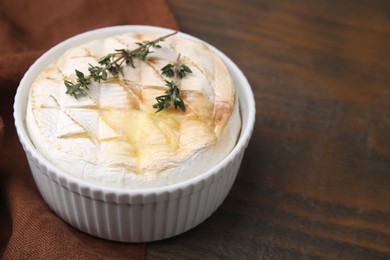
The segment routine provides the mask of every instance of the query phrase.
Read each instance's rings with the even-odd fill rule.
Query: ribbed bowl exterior
[[[205,173],[192,179],[176,184],[164,187],[132,190],[109,188],[89,183],[64,173],[49,162],[39,153],[31,143],[25,123],[26,107],[30,85],[38,73],[60,55],[67,48],[93,39],[97,37],[105,37],[127,31],[168,31],[163,28],[147,26],[117,26],[92,31],[72,38],[60,44],[47,52],[32,65],[23,78],[20,84],[15,98],[14,109],[15,124],[20,141],[25,151],[36,184],[43,198],[54,212],[65,221],[76,228],[89,234],[106,239],[124,242],[145,242],[159,240],[180,234],[198,225],[211,215],[221,204],[226,197],[232,186],[237,175],[244,153],[249,141],[253,130],[255,118],[255,105],[252,91],[244,75],[231,60],[212,46],[225,62],[232,74],[238,92],[242,122],[241,134],[236,146],[230,154],[221,162]],[[180,33],[187,37],[191,36]]]
[[[51,179],[55,174],[38,162],[30,152],[26,152],[32,173],[38,188],[44,199],[57,215],[76,228],[87,233],[106,239],[127,242],[141,242],[158,240],[174,236],[189,230],[205,220],[220,206],[232,186],[239,168],[243,153],[240,153],[223,168],[206,181],[179,189],[167,191],[162,193],[151,193],[138,199],[139,203],[132,203],[133,197],[129,194],[104,193],[98,190],[92,190],[66,180]],[[71,190],[78,190],[78,193]]]

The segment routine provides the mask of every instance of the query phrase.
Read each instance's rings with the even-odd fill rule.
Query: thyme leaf
[[[135,68],[133,59],[137,58],[144,61],[151,52],[152,54],[151,48],[160,48],[159,42],[177,33],[177,31],[174,32],[150,41],[137,42],[138,47],[132,50],[124,49],[118,49],[113,53],[108,54],[100,59],[97,66],[89,64],[88,70],[90,74],[88,76],[84,75],[81,71],[75,70],[76,77],[76,83],[69,80],[64,80],[64,84],[66,87],[66,94],[72,95],[77,99],[79,95],[87,95],[88,87],[92,82],[92,81],[99,82],[107,80],[109,73],[114,77],[119,74],[123,75],[123,65],[129,65]]]
[[[180,63],[180,54],[179,54],[176,61],[172,64],[168,64],[161,69],[163,75],[167,77],[172,79],[171,81],[165,80],[165,84],[168,88],[165,95],[163,95],[156,97],[157,103],[152,106],[156,109],[156,113],[168,108],[173,103],[175,109],[180,108],[184,113],[186,109],[183,99],[180,96],[180,88],[179,90],[180,83],[179,79],[181,79],[186,76],[187,73],[192,73],[190,68],[184,64]]]

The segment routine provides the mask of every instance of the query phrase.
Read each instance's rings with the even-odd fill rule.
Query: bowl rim
[[[100,184],[89,182],[65,172],[57,167],[47,159],[35,148],[30,139],[27,128],[25,124],[25,117],[26,111],[21,104],[27,101],[29,89],[28,82],[34,79],[41,70],[39,67],[46,65],[45,67],[55,60],[67,49],[95,39],[103,38],[126,32],[144,32],[167,33],[173,32],[174,30],[157,26],[139,25],[120,25],[96,29],[81,33],[67,39],[59,43],[47,51],[33,63],[24,75],[17,89],[14,102],[14,120],[19,139],[23,146],[26,152],[30,152],[31,156],[55,176],[48,176],[52,181],[69,190],[80,195],[86,196],[81,190],[98,191],[106,194],[129,195],[133,196],[140,195],[151,195],[160,194],[168,192],[181,191],[190,187],[193,189],[201,188],[210,184],[210,178],[214,176],[222,169],[227,166],[228,162],[237,156],[240,152],[246,148],[253,131],[255,119],[255,101],[253,93],[248,81],[243,73],[231,59],[215,47],[200,39],[180,31],[179,30],[177,35],[197,40],[203,42],[214,51],[224,62],[232,74],[240,80],[240,88],[236,87],[238,92],[239,100],[245,99],[245,104],[239,103],[242,122],[241,131],[238,141],[232,151],[220,162],[205,172],[189,179],[165,186],[145,188],[128,188],[104,186],[104,184]],[[247,113],[245,126],[242,114],[243,105]]]

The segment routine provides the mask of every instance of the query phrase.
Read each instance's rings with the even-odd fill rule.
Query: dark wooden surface
[[[170,4],[183,31],[208,41],[231,57],[247,76],[255,94],[257,112],[255,129],[236,182],[224,203],[208,220],[189,232],[167,240],[147,244],[147,259],[289,259],[293,258],[358,259],[390,259],[390,1],[354,0],[315,1],[311,0],[292,1],[288,0],[269,1],[229,0],[211,1],[169,0]]]

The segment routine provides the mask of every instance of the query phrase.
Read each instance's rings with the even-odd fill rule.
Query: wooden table
[[[205,40],[220,49],[233,59],[246,75],[254,91],[257,111],[255,129],[236,181],[229,195],[220,208],[205,222],[186,233],[167,240],[147,244],[147,259],[173,258],[178,259],[274,259],[287,258],[390,259],[390,1],[352,0],[314,1],[310,0],[292,1],[229,0],[199,1],[169,0],[170,4],[183,31]]]

